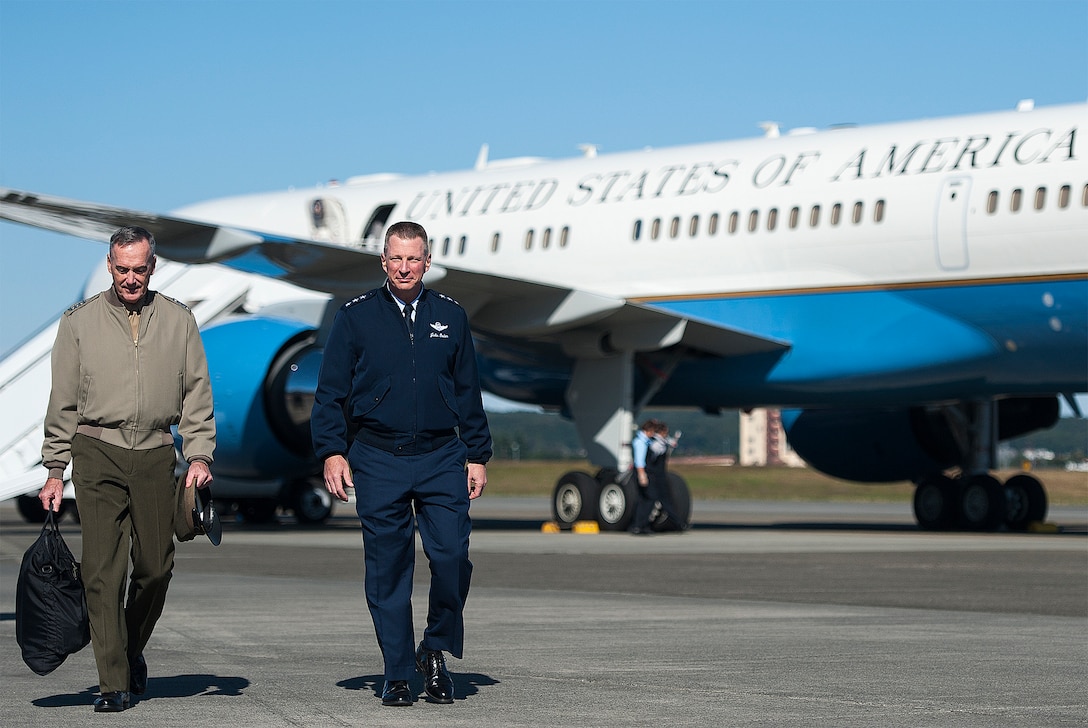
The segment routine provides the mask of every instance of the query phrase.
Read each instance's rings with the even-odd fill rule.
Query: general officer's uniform
[[[463,613],[472,567],[468,557],[470,527],[466,463],[487,463],[492,453],[490,435],[482,403],[473,343],[465,311],[452,299],[424,287],[405,316],[405,306],[383,286],[344,304],[335,316],[324,352],[311,420],[314,450],[321,460],[337,454],[346,456],[352,469],[358,513],[362,524],[366,566],[365,583],[367,600],[384,660],[386,681],[408,680],[415,671],[411,598],[415,554],[413,509],[432,572],[427,623],[422,643],[426,650],[445,651],[461,659],[464,633]]]
[[[81,571],[87,594],[92,644],[98,669],[100,693],[143,692],[146,686],[146,665],[141,655],[163,610],[174,561],[175,466],[177,458],[170,426],[176,425],[186,461],[212,462],[216,435],[211,387],[204,350],[195,318],[184,304],[150,290],[138,311],[128,311],[112,287],[69,309],[61,317],[52,353],[52,385],[46,416],[42,460],[51,478],[60,479],[70,461],[82,533]]]

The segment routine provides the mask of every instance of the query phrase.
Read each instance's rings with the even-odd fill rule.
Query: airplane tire
[[[596,480],[588,474],[580,471],[571,471],[560,477],[553,492],[552,507],[554,519],[562,527],[568,528],[579,520],[595,520],[597,516],[597,505],[599,493],[599,486]]]
[[[1040,482],[1031,475],[1022,474],[1011,477],[1005,484],[1005,491],[1007,503],[1007,518],[1006,522],[1009,529],[1015,531],[1025,531],[1032,522],[1041,522],[1045,519],[1048,505],[1045,490]]]
[[[686,530],[690,523],[692,512],[692,505],[690,491],[684,479],[676,473],[669,471],[667,477],[670,499],[676,515],[680,519],[680,523],[675,523],[662,511],[654,521],[654,530]]]
[[[268,524],[275,520],[278,504],[277,500],[264,498],[254,498],[239,501],[238,513],[246,524]]]
[[[968,478],[961,492],[960,500],[962,524],[965,529],[975,531],[995,531],[1006,522],[1008,510],[1005,491],[998,480],[989,474],[978,474]]]
[[[322,484],[307,481],[299,485],[294,493],[292,509],[299,524],[314,525],[324,523],[332,513],[333,505],[332,497]]]
[[[915,517],[919,527],[925,530],[945,530],[951,527],[955,519],[957,497],[955,481],[943,475],[928,476],[918,483],[913,498],[913,508]]]
[[[46,519],[46,512],[38,498],[34,496],[24,494],[17,497],[16,502],[17,510],[26,522],[31,523],[44,523]]]
[[[26,522],[40,524],[46,521],[46,512],[37,496],[24,494],[16,497],[16,506],[19,513]],[[56,518],[58,522],[68,511],[70,506],[76,521],[78,521],[78,513],[75,508],[74,499],[62,499]]]
[[[638,501],[639,495],[633,482],[634,478],[626,478],[619,482],[612,481],[602,484],[598,501],[598,522],[602,531],[619,531],[626,530],[634,516]]]

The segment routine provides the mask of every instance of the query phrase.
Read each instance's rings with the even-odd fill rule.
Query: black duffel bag
[[[61,536],[54,512],[50,510],[40,536],[24,555],[19,573],[16,596],[16,638],[24,661],[31,670],[40,675],[46,675],[61,665],[68,655],[78,652],[91,641],[86,597],[77,562]]]

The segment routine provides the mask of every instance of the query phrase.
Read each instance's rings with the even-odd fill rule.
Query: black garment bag
[[[46,675],[61,665],[68,655],[76,653],[89,643],[90,637],[87,603],[78,563],[62,538],[53,511],[48,511],[46,522],[39,537],[24,555],[19,573],[16,596],[16,638],[24,661],[31,670],[40,675]]]

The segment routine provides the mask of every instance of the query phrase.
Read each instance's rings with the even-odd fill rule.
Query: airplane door
[[[940,192],[936,220],[936,248],[938,265],[945,270],[960,270],[968,267],[967,230],[968,205],[971,182],[970,177],[955,177],[944,180]]]

